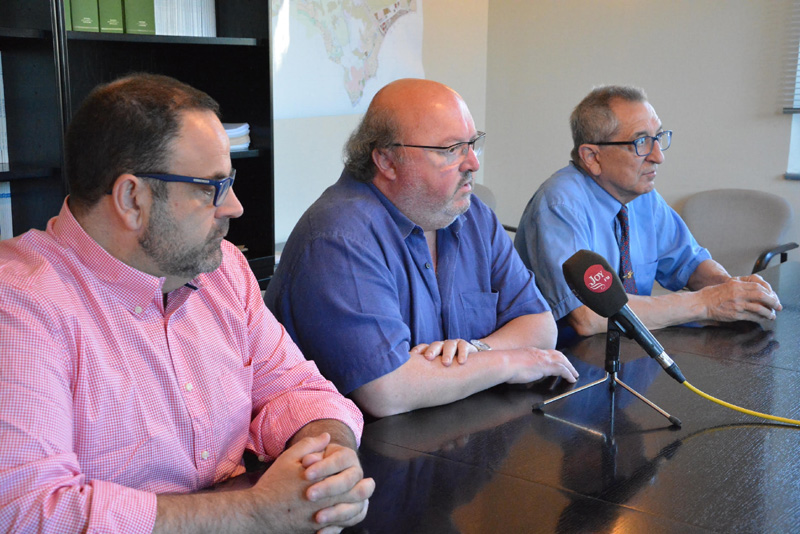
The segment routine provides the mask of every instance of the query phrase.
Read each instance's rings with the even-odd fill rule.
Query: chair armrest
[[[779,254],[781,255],[781,264],[787,260],[787,252],[800,246],[795,241],[777,246],[769,250],[763,252],[758,258],[755,263],[752,273],[756,273],[765,269],[773,257]]]

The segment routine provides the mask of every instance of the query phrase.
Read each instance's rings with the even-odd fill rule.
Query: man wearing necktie
[[[642,90],[634,87],[604,86],[595,89],[575,108],[570,119],[574,144],[569,165],[558,171],[540,186],[523,213],[515,239],[515,247],[526,265],[534,271],[538,285],[551,306],[562,336],[571,328],[581,336],[605,331],[608,321],[582,305],[567,286],[561,271],[562,263],[580,249],[592,250],[604,256],[611,265],[617,265],[632,308],[649,329],[697,321],[727,321],[773,319],[781,304],[769,284],[757,275],[733,277],[698,244],[680,217],[654,189],[657,171],[672,140],[672,130],[663,130],[661,121]],[[650,296],[655,281],[674,293]]]

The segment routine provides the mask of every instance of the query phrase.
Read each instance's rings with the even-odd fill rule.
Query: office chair
[[[774,256],[779,255],[781,263],[787,260],[787,252],[798,247],[797,243],[785,241],[785,236],[791,225],[793,215],[791,205],[783,198],[774,194],[756,190],[734,189],[716,189],[697,193],[689,197],[681,211],[681,215],[697,241],[709,250],[714,260],[722,264],[731,275],[737,276],[755,273],[765,269]]]
[[[473,192],[479,199],[491,209],[496,212],[496,198],[491,189],[484,185],[473,181]],[[504,229],[510,232],[516,232],[518,227],[503,224]]]

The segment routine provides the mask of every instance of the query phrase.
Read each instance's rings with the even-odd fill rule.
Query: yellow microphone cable
[[[800,426],[800,420],[796,420],[762,413],[740,407],[716,398],[698,389],[687,381],[683,380],[682,384],[692,391],[700,396],[727,408],[757,417],[771,420],[792,425]]]
[[[662,352],[654,358],[662,367],[668,375],[675,379],[679,383],[684,385],[693,392],[704,398],[720,405],[736,411],[757,417],[775,421],[796,426],[800,426],[800,420],[797,420],[770,415],[743,408],[716,398],[698,389],[689,383],[677,365],[666,353],[659,345],[659,348]]]

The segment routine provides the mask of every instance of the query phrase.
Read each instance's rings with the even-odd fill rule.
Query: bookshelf
[[[237,171],[236,192],[245,209],[243,217],[231,221],[228,240],[245,247],[249,262],[260,283],[265,286],[274,268],[274,215],[273,156],[268,1],[264,0],[216,0],[217,37],[189,37],[78,32],[66,31],[59,17],[63,12],[63,0],[1,0],[0,5],[0,50],[3,66],[10,164],[0,169],[0,181],[10,181],[15,236],[31,228],[44,229],[48,219],[57,214],[67,190],[66,178],[63,174],[63,134],[69,119],[94,86],[131,72],[144,71],[169,75],[207,92],[220,103],[224,123],[250,123],[251,149],[232,154],[232,162]]]

